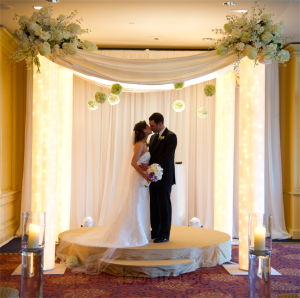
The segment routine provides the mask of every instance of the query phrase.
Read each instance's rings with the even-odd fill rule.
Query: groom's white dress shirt
[[[161,136],[166,128],[165,126],[164,129],[163,129],[159,132],[159,136]]]

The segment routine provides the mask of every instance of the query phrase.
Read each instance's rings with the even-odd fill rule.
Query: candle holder
[[[248,297],[270,297],[270,283],[271,267],[270,262],[272,246],[272,216],[265,214],[259,214],[255,213],[253,214],[249,214],[248,239],[249,254],[248,289]]]
[[[43,262],[45,239],[45,212],[22,212],[22,238],[21,245],[22,251],[21,256],[21,297],[30,298],[43,297]]]

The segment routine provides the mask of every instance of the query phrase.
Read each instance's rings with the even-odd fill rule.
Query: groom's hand
[[[148,167],[148,164],[142,163],[138,166],[140,167],[142,171],[146,171]]]

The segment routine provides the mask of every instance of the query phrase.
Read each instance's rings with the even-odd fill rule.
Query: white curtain
[[[273,215],[273,237],[281,239],[291,238],[286,229],[284,214],[282,180],[281,156],[280,137],[279,100],[279,80],[278,63],[277,61],[272,64],[266,66],[265,80],[266,88],[266,92],[265,96],[266,102],[265,143],[265,213]]]
[[[167,59],[154,58],[140,59],[133,59],[130,57],[116,58],[102,55],[97,52],[88,52],[81,50],[75,55],[65,58],[58,57],[55,62],[62,66],[86,75],[107,80],[116,81],[123,83],[140,84],[168,84],[176,82],[186,81],[208,75],[229,66],[235,62],[236,58],[233,52],[223,56],[217,55],[215,51],[208,51],[195,55],[182,57],[178,54]]]
[[[113,107],[107,103],[100,105],[96,111],[90,111],[87,107],[86,101],[93,97],[96,91],[102,91],[109,94],[109,89],[98,87],[74,75],[73,133],[72,160],[71,228],[78,228],[85,216],[91,216],[94,220],[96,225],[101,225],[105,220],[105,215],[109,212],[110,202],[115,186],[118,169],[122,156],[122,152],[136,122],[143,120],[148,121],[149,116],[154,112],[161,112],[165,118],[165,123],[168,128],[177,134],[178,144],[175,157],[176,161],[182,161],[185,168],[186,178],[186,197],[188,199],[186,224],[191,217],[198,217],[205,228],[213,228],[213,206],[212,202],[214,189],[214,134],[215,112],[215,97],[206,98],[203,91],[205,84],[203,83],[188,87],[180,91],[175,90],[149,93],[123,93],[120,97],[121,103]],[[172,104],[178,97],[186,102],[186,108],[182,113],[177,113],[172,109]],[[201,107],[207,107],[208,115],[204,120],[197,117],[196,110]],[[207,82],[215,84],[215,80]]]

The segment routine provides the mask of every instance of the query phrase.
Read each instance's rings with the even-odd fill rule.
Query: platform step
[[[108,266],[105,271],[112,274],[121,276],[148,277],[171,276],[177,276],[184,273],[190,272],[195,270],[195,259],[178,259],[176,260],[107,260]]]

